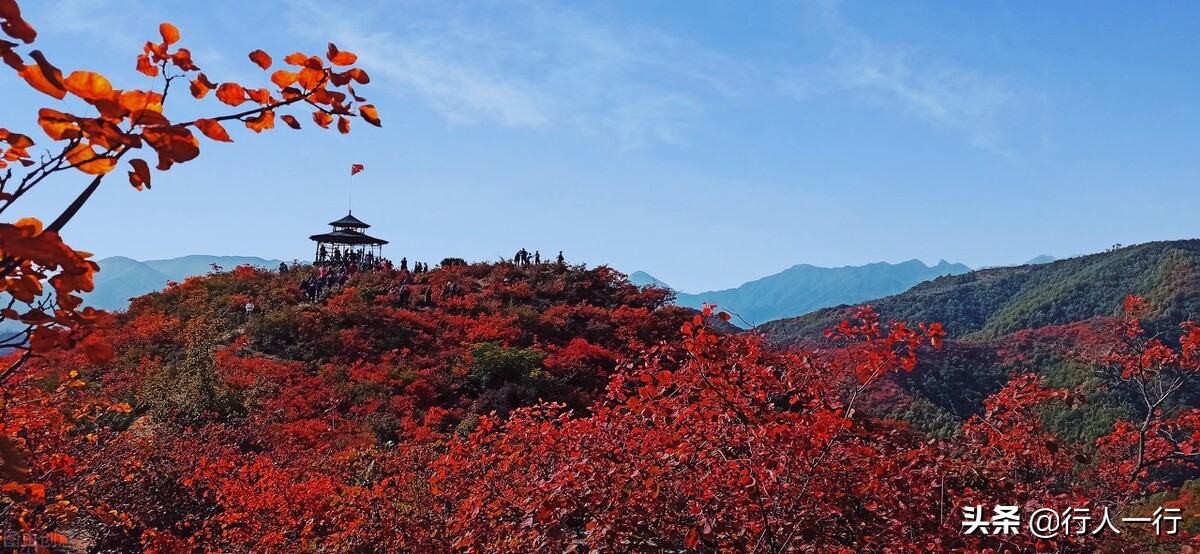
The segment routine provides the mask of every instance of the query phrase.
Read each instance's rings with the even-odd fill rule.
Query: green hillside
[[[869,302],[887,319],[942,322],[952,337],[972,339],[997,338],[1019,330],[1076,322],[1099,316],[1116,315],[1123,298],[1130,294],[1142,296],[1157,308],[1151,320],[1165,323],[1200,317],[1200,239],[1140,244],[1102,253],[1034,265],[985,269],[961,275],[941,277],[917,285],[905,292]],[[794,342],[820,337],[822,331],[835,325],[842,319],[848,306],[843,305],[794,318],[773,321],[758,328],[779,342]]]

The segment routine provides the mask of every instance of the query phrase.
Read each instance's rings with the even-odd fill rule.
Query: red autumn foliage
[[[754,335],[717,333],[721,319],[666,306],[666,291],[635,288],[612,270],[476,264],[408,276],[394,271],[361,273],[322,303],[304,303],[297,286],[309,269],[278,275],[246,268],[189,281],[135,301],[128,313],[102,320],[93,333],[113,346],[117,356],[103,369],[77,352],[56,352],[28,369],[62,384],[29,408],[25,420],[51,422],[27,431],[31,468],[47,475],[45,495],[62,503],[38,513],[38,525],[85,533],[97,549],[199,551],[218,544],[230,550],[420,551],[515,552],[572,550],[905,552],[1142,550],[1157,537],[1118,535],[1055,538],[968,536],[961,532],[965,506],[1105,507],[1115,514],[1142,513],[1154,492],[1177,490],[1179,471],[1191,465],[1190,413],[1163,414],[1152,429],[1170,429],[1182,442],[1146,441],[1146,467],[1132,477],[1125,452],[1111,445],[1136,445],[1136,429],[1120,424],[1097,445],[1076,443],[1049,432],[1040,415],[1048,408],[1087,401],[1080,392],[1050,389],[1035,375],[1016,376],[950,439],[933,439],[864,405],[872,390],[907,372],[942,339],[939,327],[885,323],[867,308],[830,333],[834,348],[781,352]],[[1157,372],[1185,370],[1195,352],[1191,326],[1172,357],[1156,358]],[[1136,342],[1116,346],[1105,361],[1124,367]],[[444,291],[453,282],[460,293],[405,294],[403,287]],[[1118,334],[1137,338],[1136,322],[1126,321]],[[252,300],[261,312],[248,317],[239,307]]]
[[[232,140],[221,122],[240,121],[256,133],[272,129],[277,112],[305,103],[319,126],[349,132],[351,116],[380,126],[378,114],[349,84],[370,82],[354,57],[330,44],[324,58],[296,52],[282,59],[292,68],[271,73],[275,90],[211,80],[199,71],[176,26],[164,23],[136,60],[138,72],[162,79],[162,90],[120,90],[106,76],[79,70],[65,76],[37,50],[23,54],[18,43],[0,40],[0,57],[35,90],[60,100],[70,94],[96,111],[93,117],[42,109],[37,122],[60,154],[41,164],[30,156],[31,137],[0,128],[0,168],[28,168],[0,179],[0,213],[51,174],[74,169],[92,177],[91,186],[48,227],[31,218],[0,225],[0,285],[13,299],[0,318],[26,323],[19,350],[6,360],[0,451],[5,527],[96,551],[334,551],[491,552],[596,551],[815,552],[1186,551],[1196,539],[1194,525],[1177,535],[967,535],[961,526],[964,508],[1012,503],[1029,509],[1102,508],[1116,515],[1145,514],[1157,505],[1195,510],[1200,416],[1191,397],[1200,363],[1200,328],[1187,322],[1178,335],[1158,336],[1141,327],[1146,303],[1130,297],[1122,321],[1095,321],[1017,334],[996,355],[1019,365],[1027,352],[1062,348],[1093,359],[1105,387],[1129,401],[1094,444],[1055,434],[1046,416],[1090,401],[1084,391],[1052,388],[1041,375],[1015,374],[947,438],[931,437],[880,410],[903,392],[900,378],[922,372],[920,362],[945,340],[941,325],[888,322],[866,307],[827,334],[832,346],[783,352],[756,335],[717,332],[730,318],[721,312],[689,313],[667,305],[667,291],[636,288],[609,268],[459,264],[416,276],[386,271],[359,274],[335,294],[314,304],[304,301],[297,285],[309,269],[278,276],[250,268],[194,279],[136,301],[127,313],[108,316],[83,307],[77,293],[90,291],[96,264],[63,243],[58,233],[122,157],[136,149],[153,148],[159,172],[198,157],[201,145],[192,128],[218,142]],[[188,77],[192,96],[249,109],[187,122],[173,121],[163,111],[170,81]],[[0,0],[0,31],[27,45],[38,36],[13,0]],[[150,165],[133,157],[128,179],[138,190],[151,187]],[[266,72],[275,60],[257,50],[248,59]],[[300,127],[295,115],[281,114],[288,127]]]

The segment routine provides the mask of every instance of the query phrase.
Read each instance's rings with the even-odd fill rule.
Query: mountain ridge
[[[698,309],[707,303],[737,314],[749,324],[805,314],[815,310],[840,304],[859,302],[872,298],[902,292],[916,284],[939,276],[965,273],[971,269],[966,265],[941,260],[931,267],[916,258],[899,263],[877,262],[856,266],[823,267],[803,263],[794,265],[780,272],[749,281],[737,287],[698,293],[676,292],[675,304]],[[663,282],[643,271],[630,274],[630,281],[643,286]]]
[[[94,276],[94,292],[82,294],[85,305],[104,310],[122,310],[128,307],[130,299],[161,290],[170,282],[180,282],[194,276],[204,275],[210,272],[213,263],[227,270],[242,265],[253,265],[271,269],[277,267],[281,261],[249,256],[222,256],[197,254],[173,258],[140,261],[124,256],[113,256],[97,260],[101,270]]]
[[[1097,317],[1117,315],[1125,295],[1142,296],[1157,308],[1151,319],[1166,323],[1176,323],[1200,315],[1200,238],[1174,241],[1160,241],[1124,247],[1116,250],[1042,263],[981,269],[960,275],[946,276],[920,283],[903,292],[861,302],[873,305],[884,318],[914,322],[941,322],[952,337],[982,339],[996,338],[1021,330],[1080,322]],[[834,326],[846,314],[851,302],[799,316],[768,322],[758,328],[778,341],[789,342],[816,339],[824,329]]]

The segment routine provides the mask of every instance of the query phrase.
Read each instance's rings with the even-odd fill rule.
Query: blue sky
[[[60,68],[103,71],[120,87],[146,87],[133,59],[161,21],[177,23],[198,64],[215,80],[267,81],[244,56],[259,47],[278,57],[293,51],[322,52],[328,40],[357,53],[374,82],[360,91],[380,108],[384,129],[358,125],[348,137],[311,128],[258,135],[234,130],[235,146],[204,142],[202,157],[156,177],[153,191],[138,193],[116,174],[64,233],[72,245],[98,254],[160,259],[195,253],[253,255],[286,259],[312,257],[308,237],[345,213],[348,166],[360,162],[368,169],[355,178],[355,214],[373,225],[372,232],[391,241],[387,254],[434,262],[446,256],[493,260],[523,247],[565,253],[570,260],[648,272],[685,291],[725,288],[802,263],[831,266],[919,258],[931,263],[943,258],[975,267],[1019,262],[1043,253],[1060,256],[1099,251],[1113,244],[1196,237],[1200,178],[1200,40],[1200,5],[1188,2],[777,2],[571,2],[234,1],[47,0],[22,2],[27,18],[41,33],[38,45]],[[36,135],[35,108],[82,109],[23,89],[11,72],[1,73],[0,125]],[[85,183],[73,175],[45,184],[22,213],[51,218]],[[220,109],[213,99],[202,105],[180,95],[168,110]]]

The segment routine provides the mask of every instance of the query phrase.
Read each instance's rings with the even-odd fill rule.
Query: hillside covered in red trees
[[[1024,510],[1079,508],[1126,518],[1173,506],[1191,515],[1200,418],[1184,394],[1199,365],[1200,331],[1189,325],[1164,342],[1144,336],[1137,316],[1147,309],[1140,299],[1127,301],[1128,316],[1100,322],[1122,339],[1094,347],[1094,369],[1129,406],[1092,438],[1064,432],[1063,419],[1089,414],[1085,390],[1052,388],[1038,373],[1015,374],[952,428],[933,433],[882,407],[904,381],[921,377],[923,361],[950,358],[958,348],[937,323],[889,323],[869,309],[856,310],[815,349],[778,349],[755,334],[731,334],[720,311],[703,314],[669,306],[667,290],[636,287],[607,267],[499,264],[448,265],[417,275],[391,270],[363,272],[315,303],[300,291],[309,267],[280,274],[247,267],[196,278],[135,300],[128,312],[104,317],[79,348],[32,359],[6,405],[10,420],[27,422],[18,435],[37,483],[34,497],[9,504],[9,517],[87,551],[290,551],[546,552],[569,551],[944,552],[987,549],[1138,552],[1157,542],[1174,550],[1190,543],[1197,524],[1185,518],[1173,536],[1130,524],[1115,533],[1053,535],[964,533],[964,508],[1018,505]],[[1138,411],[1140,383],[1163,393],[1150,415]]]

